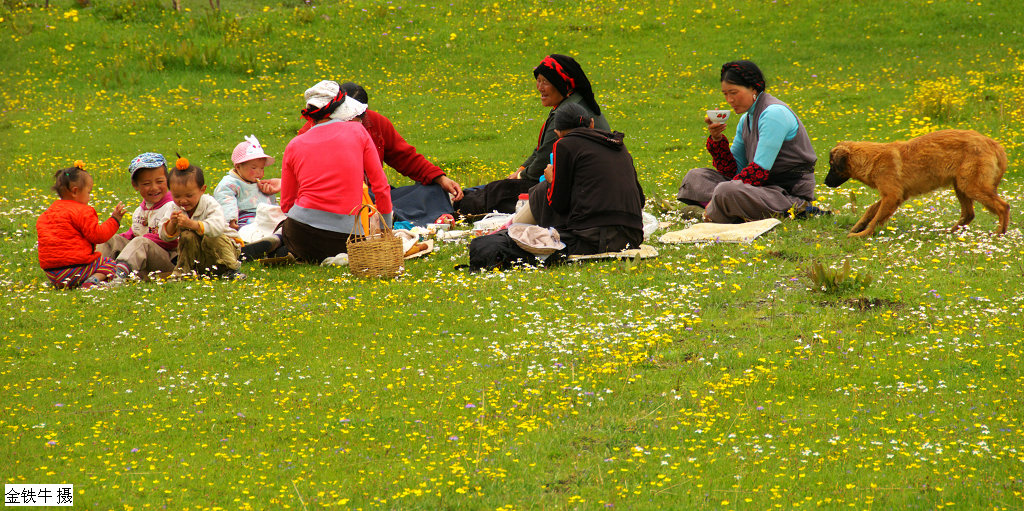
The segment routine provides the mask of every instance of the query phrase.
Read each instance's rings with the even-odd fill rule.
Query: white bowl
[[[708,119],[710,119],[713,124],[725,124],[731,113],[731,110],[707,110],[706,112]]]

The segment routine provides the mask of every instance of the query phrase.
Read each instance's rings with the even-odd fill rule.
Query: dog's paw
[[[869,237],[874,231],[862,230],[863,231],[854,232],[852,231],[848,233],[847,237],[854,238],[860,238]]]

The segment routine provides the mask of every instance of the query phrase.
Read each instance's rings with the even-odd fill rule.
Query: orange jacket
[[[57,200],[39,218],[36,225],[38,238],[38,254],[40,265],[43,269],[49,269],[90,264],[102,255],[95,250],[95,244],[108,241],[118,230],[119,222],[111,217],[100,225],[95,209],[88,205],[71,200]]]

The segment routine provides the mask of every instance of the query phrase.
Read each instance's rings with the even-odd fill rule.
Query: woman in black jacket
[[[639,247],[643,239],[642,211],[645,199],[632,158],[623,142],[623,133],[594,129],[594,120],[584,108],[571,104],[560,107],[551,122],[558,137],[553,146],[554,162],[545,169],[546,182],[530,191],[530,210],[537,224],[544,227],[554,227],[559,233],[568,254],[595,254]]]
[[[642,211],[645,199],[631,155],[624,146],[622,133],[594,129],[594,119],[585,109],[577,105],[562,105],[550,121],[558,137],[553,146],[553,162],[544,169],[546,180],[530,190],[528,207],[522,208],[513,219],[514,224],[532,224],[554,228],[565,247],[554,254],[547,262],[558,262],[568,255],[584,255],[618,251],[639,247],[643,239]],[[518,264],[538,264],[538,257],[514,241],[506,229],[496,233],[472,239],[469,248],[470,267],[474,269],[506,268]]]

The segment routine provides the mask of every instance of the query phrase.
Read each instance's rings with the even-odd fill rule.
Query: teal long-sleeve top
[[[790,109],[782,105],[774,104],[766,107],[760,116],[757,128],[759,137],[755,151],[754,162],[764,169],[771,169],[774,164],[783,143],[796,137],[799,129],[799,124],[796,116]],[[733,143],[730,148],[737,165],[737,169],[745,169],[749,164],[746,157],[745,143],[742,137],[742,128],[747,120],[749,111],[755,110],[756,101],[740,119],[737,125]]]

